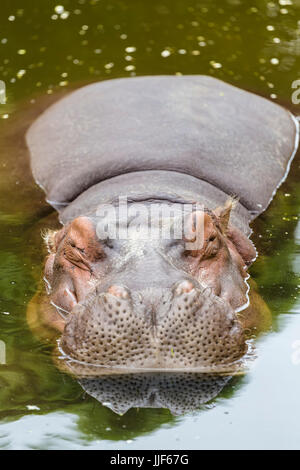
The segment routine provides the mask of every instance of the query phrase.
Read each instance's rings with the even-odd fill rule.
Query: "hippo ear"
[[[57,232],[57,231],[52,230],[48,229],[42,232],[42,239],[43,239],[47,249],[50,254],[56,252],[55,240],[55,236]]]
[[[230,217],[231,212],[234,207],[236,206],[237,202],[235,199],[231,198],[226,201],[226,202],[224,206],[217,207],[213,212],[217,217],[219,221],[221,228],[224,233],[226,233],[228,228]]]
[[[227,231],[227,238],[231,241],[238,252],[244,261],[246,266],[250,266],[257,256],[257,252],[254,245],[250,239],[243,233],[235,227],[230,226]]]
[[[237,203],[237,199],[230,198],[223,207],[216,208],[213,212],[217,217],[223,232],[226,236],[232,243],[237,251],[244,261],[246,266],[250,266],[255,259],[257,255],[254,245],[248,237],[237,228],[229,225],[231,211],[235,207]]]
[[[42,237],[44,241],[48,251],[50,254],[55,253],[56,253],[57,249],[58,246],[64,236],[66,232],[66,231],[65,227],[60,230],[53,230],[49,229],[42,232]]]

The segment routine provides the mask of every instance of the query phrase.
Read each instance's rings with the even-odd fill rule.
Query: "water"
[[[51,355],[53,340],[42,342],[29,331],[26,322],[26,306],[37,290],[45,254],[40,235],[42,227],[57,227],[57,217],[46,205],[43,194],[32,181],[22,141],[22,130],[39,105],[62,93],[86,83],[110,78],[152,74],[209,74],[283,104],[296,114],[300,115],[300,105],[292,103],[292,83],[300,77],[300,1],[189,1],[170,0],[149,2],[137,0],[78,1],[2,0],[0,24],[0,79],[7,83],[7,103],[0,106],[0,339],[6,346],[6,365],[0,366],[0,448],[109,448],[113,449],[160,448],[300,448],[300,413],[298,401],[300,386],[300,304],[299,300],[300,278],[300,215],[299,155],[295,158],[289,177],[280,189],[268,210],[253,225],[253,239],[261,255],[250,270],[260,293],[271,309],[273,320],[272,329],[257,341],[257,358],[250,372],[229,382],[218,397],[196,411],[175,417],[167,409],[135,408],[121,416],[86,394],[74,379],[58,370],[53,363]]]

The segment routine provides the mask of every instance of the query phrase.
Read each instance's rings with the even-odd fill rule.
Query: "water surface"
[[[39,341],[28,329],[25,316],[27,304],[37,290],[45,254],[40,235],[41,228],[57,226],[57,218],[44,201],[44,195],[32,181],[22,141],[22,130],[43,103],[80,85],[104,79],[154,74],[208,74],[276,101],[300,116],[300,106],[292,103],[292,83],[300,77],[300,0],[256,1],[231,0],[220,2],[213,0],[208,1],[74,0],[2,0],[0,23],[0,77],[7,85],[7,103],[0,107],[0,339],[6,346],[6,365],[0,366],[0,448],[69,448],[113,448],[299,448],[300,436],[299,394],[300,390],[300,304],[299,300],[300,278],[300,213],[299,156],[294,160],[288,180],[283,184],[269,208],[253,225],[253,239],[261,255],[250,270],[260,293],[272,311],[272,329],[257,341],[257,361],[250,372],[229,382],[218,397],[196,411],[174,417],[168,409],[134,408],[121,416],[85,393],[76,381],[56,368],[51,358],[52,344]]]

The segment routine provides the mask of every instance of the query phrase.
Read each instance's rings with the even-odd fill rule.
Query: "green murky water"
[[[299,361],[300,321],[299,291],[300,287],[300,216],[299,154],[293,163],[289,177],[278,192],[268,211],[255,222],[253,239],[261,255],[251,270],[261,294],[272,310],[273,329],[257,342],[257,359],[253,369],[246,376],[232,380],[210,405],[176,418],[166,409],[132,409],[121,417],[86,394],[74,379],[58,371],[51,360],[51,344],[41,343],[28,329],[25,316],[27,303],[36,291],[41,273],[44,255],[40,234],[41,227],[57,225],[56,215],[47,209],[42,192],[33,184],[22,144],[22,131],[42,96],[50,100],[59,92],[63,93],[84,83],[111,78],[150,74],[209,74],[279,102],[300,116],[300,106],[292,103],[292,83],[300,77],[300,0],[265,1],[259,0],[196,1],[162,0],[77,0],[2,0],[0,8],[0,77],[7,85],[7,103],[0,106],[0,345],[6,347],[6,365],[0,365],[0,448],[145,448],[300,448],[300,365]]]

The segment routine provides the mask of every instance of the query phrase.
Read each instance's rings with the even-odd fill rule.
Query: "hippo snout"
[[[80,303],[75,307],[68,318],[60,344],[61,351],[71,359],[95,366],[115,368],[150,370],[155,369],[165,370],[184,369],[210,370],[211,371],[226,370],[242,358],[247,348],[243,330],[230,304],[213,294],[211,290],[189,280],[183,280],[169,288],[147,288],[140,291],[130,290],[121,285],[113,285],[104,291],[98,286]]]

